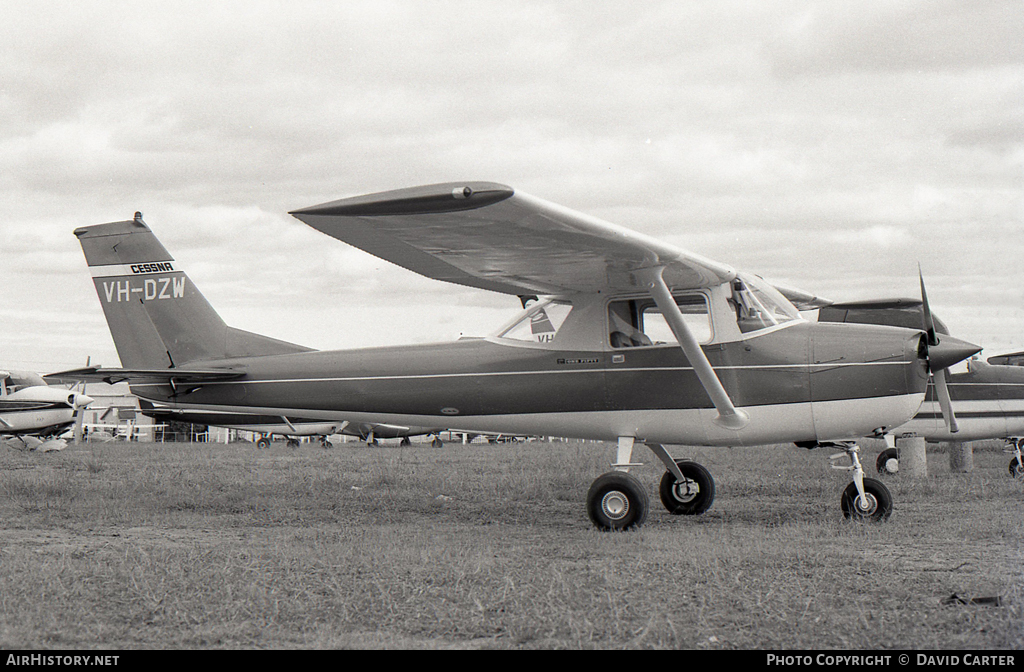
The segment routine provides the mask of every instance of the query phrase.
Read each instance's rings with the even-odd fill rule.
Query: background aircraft
[[[885,437],[890,446],[877,457],[876,466],[880,473],[895,473],[898,469],[898,452],[894,445],[895,437],[908,434],[923,437],[930,442],[952,441],[961,442],[991,439],[1005,439],[1012,447],[1014,455],[1008,468],[1014,477],[1023,473],[1019,439],[1024,436],[1024,367],[1010,365],[1020,353],[989,357],[986,363],[974,358],[967,362],[967,372],[948,375],[947,381],[950,410],[948,421],[944,415],[941,399],[934,381],[929,382],[926,398],[918,412],[910,421],[887,432]],[[921,300],[903,298],[832,304],[819,310],[819,321],[868,323],[907,326],[924,319],[924,307]],[[948,334],[948,328],[933,315],[937,333]]]
[[[994,365],[1020,366],[1024,366],[1024,352],[1015,352],[989,357],[987,360],[988,363]]]
[[[332,447],[327,437],[337,434],[359,437],[369,445],[377,445],[379,439],[401,438],[403,445],[409,445],[409,437],[433,434],[432,447],[443,447],[443,442],[440,438],[438,429],[407,427],[374,423],[327,422],[294,417],[263,415],[233,411],[219,410],[195,411],[155,404],[145,400],[140,400],[140,409],[144,415],[162,421],[175,421],[254,432],[264,435],[256,442],[259,448],[268,448],[273,436],[282,436],[286,438],[289,446],[298,446],[298,437],[319,436],[323,447]]]
[[[83,393],[56,386],[49,386],[38,373],[21,371],[0,371],[0,435],[10,436],[19,440],[23,448],[46,452],[63,449],[67,443],[57,436],[73,424],[82,420],[81,410],[94,401]]]
[[[336,201],[291,213],[320,231],[428,277],[518,296],[545,296],[487,338],[428,345],[319,351],[227,327],[137,214],[135,219],[76,229],[124,369],[89,368],[65,373],[71,379],[129,380],[134,394],[160,404],[194,410],[228,410],[330,421],[373,422],[526,435],[547,435],[616,441],[618,447],[613,470],[594,480],[587,497],[588,516],[600,530],[641,526],[648,513],[647,492],[629,471],[634,443],[645,443],[667,468],[660,487],[661,501],[672,514],[703,514],[714,500],[714,481],[703,465],[673,459],[661,444],[754,445],[784,441],[836,442],[850,456],[852,481],[840,498],[844,516],[884,520],[891,512],[891,496],[880,481],[864,478],[854,438],[905,423],[921,405],[929,370],[941,369],[978,351],[978,347],[948,338],[934,344],[921,329],[806,322],[784,296],[759,278],[632,231],[492,183],[460,183],[418,187]]]

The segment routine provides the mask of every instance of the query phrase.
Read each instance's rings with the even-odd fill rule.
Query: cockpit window
[[[572,305],[566,302],[556,301],[547,301],[533,307],[517,322],[498,336],[502,338],[535,343],[551,343],[572,309]]]
[[[779,292],[756,277],[744,276],[732,280],[732,294],[729,302],[736,312],[737,322],[741,332],[746,333],[775,326],[795,319],[799,319],[799,315],[794,306]]]
[[[610,345],[615,348],[620,348],[653,345],[675,341],[675,337],[660,310],[652,299],[647,298],[611,302],[609,306]],[[711,341],[712,331],[710,314],[706,297],[701,293],[674,297],[684,321],[698,342],[704,343]]]

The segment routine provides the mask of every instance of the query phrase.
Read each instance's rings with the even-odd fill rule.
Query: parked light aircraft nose
[[[587,513],[599,529],[625,529],[642,525],[649,510],[646,490],[630,473],[634,443],[646,443],[667,469],[660,488],[662,502],[672,514],[703,514],[714,500],[714,480],[700,464],[673,459],[662,444],[747,445],[780,442],[835,443],[850,455],[853,479],[840,501],[847,517],[883,519],[891,512],[891,497],[880,482],[863,478],[854,438],[908,421],[925,396],[929,350],[921,347],[922,330],[870,325],[814,324],[804,321],[790,300],[760,278],[649,237],[490,182],[431,185],[340,200],[291,213],[307,224],[337,239],[432,278],[518,296],[542,296],[486,338],[426,345],[320,352],[226,326],[137,214],[134,219],[76,230],[124,369],[88,368],[63,374],[68,379],[128,380],[135,395],[172,407],[197,410],[228,410],[331,421],[369,422],[470,431],[611,440],[618,446],[613,470],[594,481],[587,498]]]
[[[77,409],[86,407],[93,403],[94,399],[82,393],[72,393],[68,398],[68,403],[72,406]]]
[[[926,400],[913,418],[905,425],[894,427],[883,435],[888,447],[879,454],[875,464],[880,473],[889,474],[898,472],[897,438],[907,435],[921,437],[930,442],[948,441],[961,442],[989,439],[1005,439],[1015,456],[1010,465],[1010,474],[1017,475],[1020,458],[1020,437],[1024,437],[1024,368],[1002,365],[1008,363],[1014,355],[990,356],[987,364],[977,360],[969,360],[966,373],[950,374],[947,380],[933,379],[929,384]],[[921,299],[907,298],[875,299],[841,303],[823,301],[819,308],[818,321],[899,325],[903,326],[921,324],[927,327],[930,317],[938,345],[928,347],[933,363],[940,370],[959,360],[963,352],[973,347],[948,335],[948,329],[939,318],[924,309],[924,294]],[[944,348],[953,351],[948,357],[940,351]],[[948,389],[944,394],[941,389],[944,382]]]
[[[62,449],[64,442],[54,438],[82,416],[81,410],[92,403],[93,399],[84,394],[46,384],[43,377],[34,372],[0,371],[0,435],[15,436],[25,448],[41,444],[58,444]]]

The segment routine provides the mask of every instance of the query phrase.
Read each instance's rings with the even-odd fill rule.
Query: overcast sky
[[[837,300],[918,295],[917,263],[921,263],[933,308],[956,335],[984,346],[986,356],[1024,348],[1024,11],[1021,1],[703,2],[412,2],[0,2],[0,367],[50,371],[93,363],[116,367],[118,359],[73,229],[144,213],[145,220],[230,325],[322,349],[436,341],[489,333],[519,305],[515,298],[427,280],[330,239],[289,216],[288,211],[347,196],[444,181],[491,180],[675,243],[695,253]]]

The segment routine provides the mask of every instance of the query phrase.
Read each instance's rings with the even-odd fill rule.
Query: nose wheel
[[[886,475],[892,475],[897,473],[899,469],[899,457],[897,449],[893,448],[889,448],[880,453],[876,461],[876,467],[879,474]]]
[[[875,479],[865,478],[863,482],[864,495],[859,494],[855,483],[850,483],[844,491],[841,498],[841,506],[844,517],[851,520],[872,521],[881,521],[887,519],[892,511],[892,497],[886,486],[882,482]]]
[[[867,521],[884,521],[892,514],[892,497],[888,489],[881,481],[865,477],[859,458],[859,445],[851,442],[836,442],[827,445],[841,448],[844,452],[830,456],[830,461],[846,457],[850,458],[851,464],[847,466],[832,464],[834,469],[851,471],[852,481],[841,494],[841,508],[845,519]],[[882,466],[880,456],[878,466]]]
[[[1013,455],[1008,468],[1010,476],[1019,479],[1024,479],[1024,456],[1022,456],[1022,444],[1024,444],[1024,439],[1020,438],[1014,438],[1006,440],[1011,449],[1006,451]]]

